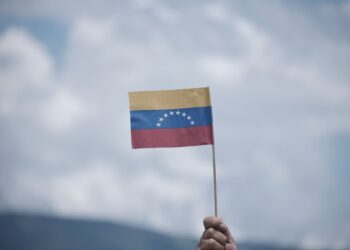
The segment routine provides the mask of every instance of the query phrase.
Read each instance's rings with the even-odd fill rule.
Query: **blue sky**
[[[350,102],[349,69],[350,61],[350,1],[175,1],[29,1],[0,1],[0,209],[49,213],[58,215],[99,218],[130,223],[170,233],[200,237],[202,217],[213,213],[213,207],[210,147],[143,150],[131,150],[129,113],[127,93],[134,90],[169,89],[211,86],[218,168],[219,214],[227,221],[238,240],[257,240],[312,247],[327,247],[342,248],[350,245],[350,199],[349,194]]]

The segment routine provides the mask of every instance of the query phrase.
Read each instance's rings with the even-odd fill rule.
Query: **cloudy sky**
[[[218,176],[219,214],[228,222],[237,240],[259,240],[310,247],[331,246],[337,248],[350,246],[350,74],[350,1],[158,1],[154,0],[112,1],[0,0],[0,210],[37,212],[65,216],[97,218],[124,222],[170,233],[200,237],[202,217],[213,213],[211,148],[207,146],[187,148],[131,150],[129,112],[127,93],[134,90],[171,89],[210,86],[214,113]]]

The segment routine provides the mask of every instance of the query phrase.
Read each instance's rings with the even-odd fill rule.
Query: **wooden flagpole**
[[[216,169],[215,152],[215,147],[213,142],[212,147],[212,152],[213,168],[213,177],[214,193],[214,203],[215,213],[215,217],[219,216],[218,215],[217,200],[217,190],[216,173]]]

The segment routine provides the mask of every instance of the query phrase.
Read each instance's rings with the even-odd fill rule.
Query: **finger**
[[[207,229],[211,227],[215,228],[219,228],[219,225],[223,223],[223,220],[220,218],[212,216],[208,217],[206,217],[203,221],[203,222],[205,229]]]
[[[228,242],[235,243],[235,241],[227,225],[223,223],[222,222],[219,226],[219,230],[226,235],[228,239],[227,238]]]
[[[202,237],[204,239],[210,239],[210,238],[214,239],[222,245],[224,246],[227,242],[228,238],[226,235],[219,231],[213,228],[208,228],[204,233]]]
[[[225,250],[225,247],[213,239],[202,239],[199,245],[199,246],[198,250]]]

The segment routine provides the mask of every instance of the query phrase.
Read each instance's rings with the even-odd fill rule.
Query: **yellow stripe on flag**
[[[129,92],[129,98],[130,110],[149,110],[172,109],[188,108],[197,107],[204,107],[211,106],[209,90],[209,86],[204,88],[199,88],[185,89],[173,90],[151,91]]]

